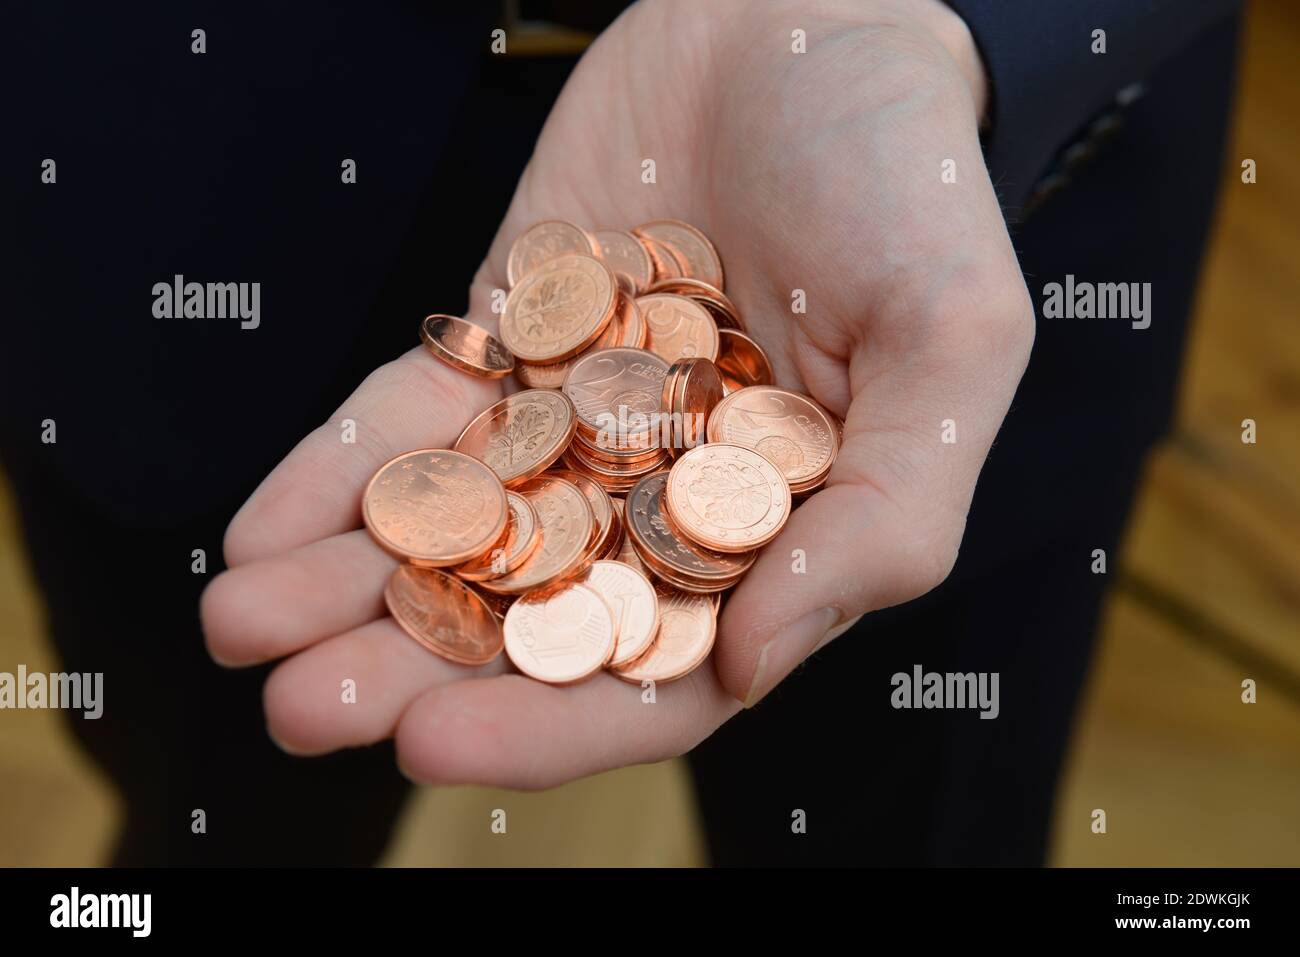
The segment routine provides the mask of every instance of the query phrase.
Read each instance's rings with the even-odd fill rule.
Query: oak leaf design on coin
[[[771,503],[771,498],[764,480],[757,472],[742,465],[728,462],[703,466],[699,476],[689,486],[691,493],[703,501],[705,515],[710,521],[722,526],[747,526],[765,515]]]
[[[528,405],[523,407],[512,417],[504,430],[493,434],[488,441],[488,446],[484,454],[484,462],[494,469],[514,465],[517,452],[531,453],[535,450],[540,440],[546,436],[550,428],[549,415],[536,405]]]
[[[572,331],[590,307],[590,297],[583,295],[586,283],[582,277],[571,274],[544,278],[520,302],[520,318],[525,334],[531,338],[548,340],[562,337]]]

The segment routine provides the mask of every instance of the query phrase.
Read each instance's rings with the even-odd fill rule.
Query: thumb
[[[935,586],[945,577],[955,557],[960,528],[949,542],[922,542],[902,528],[897,508],[869,487],[850,481],[838,481],[823,488],[795,510],[782,534],[766,548],[728,601],[720,626],[720,639],[715,652],[715,668],[726,691],[750,708],[808,656],[851,627],[867,611],[907,601]]]
[[[956,343],[946,334],[923,350],[931,356],[917,363],[880,357],[881,369],[860,373],[845,423],[843,444],[825,487],[795,509],[781,535],[764,549],[725,607],[714,661],[720,682],[732,696],[751,707],[811,653],[852,625],[862,614],[917,598],[943,582],[955,563],[976,481],[1026,363],[1032,337],[1032,309],[1021,283],[1000,286],[1011,294],[983,300],[984,319],[959,324]],[[962,441],[947,440],[938,425],[953,410],[961,410]],[[957,315],[973,316],[974,302],[958,303]]]

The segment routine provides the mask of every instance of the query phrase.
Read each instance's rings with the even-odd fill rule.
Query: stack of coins
[[[520,673],[557,685],[584,680],[602,669],[633,683],[676,680],[706,661],[715,639],[721,596],[742,578],[800,501],[825,483],[841,442],[841,423],[812,399],[774,386],[771,363],[725,292],[722,262],[709,238],[689,224],[663,219],[628,230],[593,230],[555,219],[536,224],[518,237],[508,256],[508,293],[497,339],[464,319],[435,314],[422,322],[420,337],[432,354],[464,373],[493,379],[513,374],[524,387],[475,416],[450,450],[418,449],[381,466],[365,491],[362,514],[375,541],[403,561],[384,592],[388,608],[401,628],[432,651],[460,665],[483,665],[504,651]]]

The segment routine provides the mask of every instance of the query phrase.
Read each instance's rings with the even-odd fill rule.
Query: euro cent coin
[[[657,597],[652,584],[643,572],[620,561],[603,560],[594,562],[584,582],[602,597],[613,613],[616,622],[617,646],[607,666],[614,668],[629,664],[644,653],[651,646],[659,626],[659,613]]]
[[[542,364],[557,362],[575,355],[594,343],[612,320],[616,309],[618,288],[616,279],[606,265],[590,256],[566,255],[546,262],[524,276],[508,293],[500,323],[500,336],[507,348],[518,360]]]
[[[648,327],[647,348],[671,364],[684,357],[701,357],[716,360],[720,344],[717,325],[711,314],[700,304],[691,299],[673,294],[657,293],[639,297],[636,303]]]
[[[689,450],[673,464],[666,486],[667,509],[676,528],[695,543],[711,550],[727,553],[749,552],[768,543],[781,531],[790,515],[792,503],[789,485],[775,465],[757,452],[741,446],[711,443]]]
[[[674,253],[686,277],[700,280],[720,290],[724,289],[724,276],[721,260],[711,241],[697,228],[679,220],[665,219],[644,224],[635,228],[632,232],[639,237],[666,247]]]
[[[635,294],[641,292],[654,280],[654,264],[645,247],[629,231],[613,229],[601,229],[594,232],[599,256],[615,273],[627,276],[632,282]]]
[[[640,449],[653,449],[660,404],[660,393],[668,365],[657,354],[641,349],[613,348],[587,353],[575,362],[564,384],[563,392],[572,401],[578,416],[579,426],[590,438],[601,437],[602,447]]]
[[[440,567],[458,564],[482,554],[500,538],[509,516],[505,490],[498,476],[480,460],[453,450],[419,450],[399,455],[378,469],[363,494],[363,519],[375,541],[392,555],[422,567]]]
[[[517,568],[526,561],[540,544],[540,532],[538,518],[530,502],[524,496],[507,489],[509,515],[503,536],[485,553],[465,564],[455,566],[454,571],[457,576],[467,581],[481,581],[499,577]]]
[[[429,352],[443,362],[476,377],[494,379],[505,377],[515,368],[514,358],[499,340],[475,324],[455,316],[435,314],[426,317],[420,325],[420,337]]]
[[[601,670],[616,645],[616,624],[611,610],[597,592],[585,584],[574,582],[542,595],[525,595],[510,606],[504,621],[504,645],[511,662],[525,675],[550,684],[571,684],[587,678]]]
[[[553,390],[533,389],[514,393],[494,404],[470,422],[455,443],[456,450],[480,459],[496,473],[502,482],[512,487],[542,472],[557,460],[572,438],[577,423],[572,403],[562,394]]]
[[[408,635],[431,651],[458,664],[481,666],[491,661],[502,651],[503,639],[500,622],[482,598],[460,580],[437,570],[404,565],[396,569],[387,584],[384,594],[386,604],[395,621]]]
[[[751,386],[730,394],[715,407],[708,420],[707,435],[709,441],[743,446],[758,452],[778,467],[796,494],[809,490],[825,480],[837,455],[840,441],[840,427],[837,419],[811,398],[772,386]]]
[[[707,658],[714,644],[717,627],[715,606],[710,596],[688,593],[659,582],[656,587],[660,624],[655,640],[641,657],[628,664],[612,668],[613,674],[626,681],[638,684],[647,680],[659,683],[672,681],[688,675]]]
[[[586,231],[572,223],[560,220],[546,220],[534,224],[518,236],[512,245],[507,259],[507,281],[512,286],[516,285],[524,276],[544,263],[567,254],[596,255],[596,250],[591,237]]]
[[[500,577],[481,582],[480,587],[487,591],[498,594],[520,594],[549,586],[579,574],[587,561],[595,523],[590,506],[581,490],[569,481],[553,476],[541,475],[519,486],[517,490],[530,500],[540,523],[541,544],[529,559],[514,571]]]

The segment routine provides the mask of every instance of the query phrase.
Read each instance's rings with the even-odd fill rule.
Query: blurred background
[[[1288,0],[1257,0],[1247,8],[1236,114],[1222,174],[1221,204],[1205,262],[1182,380],[1177,427],[1150,459],[1122,553],[1110,566],[1111,585],[1100,643],[1058,793],[1051,864],[1066,866],[1300,865],[1300,443],[1300,162],[1300,70],[1300,6]],[[471,788],[420,790],[408,803],[384,860],[391,865],[699,865],[707,862],[687,766],[676,761],[615,772],[535,795]],[[116,795],[74,744],[57,711],[8,711],[0,723],[0,866],[94,866],[106,861],[120,817]],[[28,568],[10,495],[0,481],[0,671],[54,671],[60,668],[44,635],[44,609]],[[515,47],[520,54],[581,48],[583,35],[542,31]],[[511,836],[492,836],[483,824],[498,806],[510,809]],[[1106,808],[1109,831],[1098,836],[1089,829],[1092,808]],[[1258,163],[1258,183],[1242,184],[1239,164],[1247,157]],[[1258,424],[1258,442],[1243,445],[1241,422],[1248,417]],[[1241,684],[1250,677],[1258,686],[1257,704],[1242,704]]]

